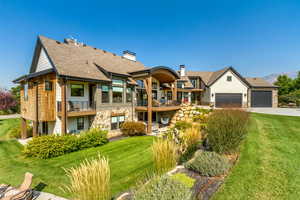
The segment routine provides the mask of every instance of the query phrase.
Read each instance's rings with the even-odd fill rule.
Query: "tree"
[[[14,98],[16,102],[16,105],[10,109],[15,113],[19,113],[20,111],[20,94],[21,86],[19,85],[20,86],[12,87],[10,90],[10,91]]]
[[[293,81],[293,86],[295,90],[300,90],[300,72],[299,70],[297,76]]]
[[[12,107],[16,106],[17,103],[13,96],[9,91],[1,90],[0,91],[0,111],[5,111],[11,109]]]
[[[293,87],[294,83],[293,85],[293,80],[286,75],[282,75],[278,76],[277,80],[274,84],[277,86],[279,86],[278,93],[280,95],[284,95],[289,93],[295,89]]]

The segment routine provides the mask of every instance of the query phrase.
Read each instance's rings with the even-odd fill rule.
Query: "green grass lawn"
[[[5,140],[9,139],[7,133],[7,131],[11,128],[16,126],[20,126],[20,120],[18,119],[8,119],[4,120],[0,120],[0,140]]]
[[[62,192],[61,187],[69,182],[65,174],[63,168],[69,168],[73,166],[76,166],[86,158],[96,158],[99,153],[105,156],[109,159],[111,170],[112,193],[116,194],[128,189],[136,184],[136,181],[142,177],[148,171],[152,170],[152,161],[150,149],[153,139],[154,138],[149,136],[139,137],[134,137],[117,141],[111,142],[103,146],[80,151],[54,158],[45,160],[24,158],[21,154],[22,146],[15,140],[7,140],[4,132],[6,131],[10,125],[14,127],[15,123],[11,120],[3,120],[0,125],[0,183],[11,183],[9,184],[17,185],[21,183],[23,179],[24,173],[28,171],[34,174],[34,182],[33,187],[38,185],[47,184],[43,191],[66,197],[70,197],[70,194]]]
[[[226,178],[225,183],[214,197],[213,200],[226,199],[300,199],[300,117],[277,116],[273,115],[255,114],[251,114],[251,122],[250,131],[245,142],[242,146],[239,163],[233,169],[228,177]]]

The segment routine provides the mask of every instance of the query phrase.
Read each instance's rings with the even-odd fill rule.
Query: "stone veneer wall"
[[[94,128],[99,128],[110,131],[109,132],[108,137],[110,138],[118,136],[122,135],[121,134],[120,130],[111,130],[111,120],[112,114],[117,115],[125,115],[125,121],[129,120],[130,121],[137,121],[137,117],[136,113],[133,109],[132,107],[120,106],[117,107],[114,107],[106,108],[102,110],[97,110],[97,114],[96,115],[92,121],[92,123],[91,127]]]
[[[173,126],[177,121],[186,121],[191,122],[193,121],[193,117],[197,115],[202,114],[200,112],[196,110],[200,106],[186,105],[182,105],[181,109],[177,111],[174,115],[171,120],[171,124],[169,125]]]

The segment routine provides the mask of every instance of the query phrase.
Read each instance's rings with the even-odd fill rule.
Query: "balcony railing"
[[[180,106],[180,102],[172,100],[166,100],[160,99],[162,100],[157,100],[153,99],[152,102],[152,107],[161,107],[176,106]],[[137,106],[146,106],[148,105],[147,100],[140,100],[139,102],[138,100]]]
[[[96,105],[95,102],[87,101],[67,101],[67,112],[71,112],[86,111],[91,111],[96,109]],[[61,112],[62,108],[61,103],[61,101],[58,101],[57,104],[57,108],[58,112]]]

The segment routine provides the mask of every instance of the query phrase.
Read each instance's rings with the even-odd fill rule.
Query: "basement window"
[[[111,117],[111,130],[115,130],[120,129],[121,125],[123,124],[125,120],[125,116],[113,116],[115,117]]]
[[[77,117],[77,130],[83,130],[84,128],[84,118],[83,117],[79,117],[78,119]]]
[[[231,82],[232,80],[232,76],[227,76],[227,81]]]

